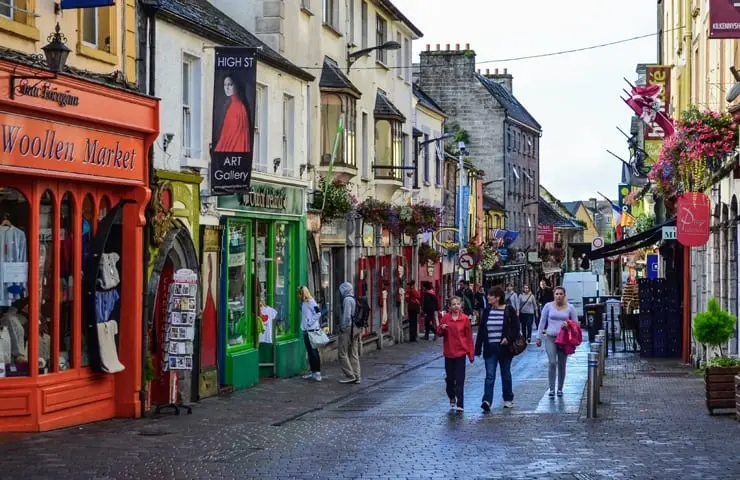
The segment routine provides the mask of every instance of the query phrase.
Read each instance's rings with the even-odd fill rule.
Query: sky
[[[540,147],[540,183],[562,201],[583,200],[597,196],[597,190],[615,200],[622,164],[605,151],[609,150],[628,160],[626,139],[616,128],[629,132],[631,111],[620,98],[623,88],[629,89],[623,78],[635,81],[637,63],[655,63],[657,56],[657,35],[589,51],[517,61],[499,61],[513,58],[592,46],[657,32],[656,3],[643,0],[525,0],[510,1],[488,0],[394,0],[394,4],[424,33],[423,38],[414,42],[414,63],[418,62],[418,54],[430,43],[433,50],[438,42],[443,50],[448,42],[453,50],[458,42],[462,49],[467,42],[475,52],[477,66],[481,71],[506,68],[513,77],[513,93],[542,126],[543,132]]]

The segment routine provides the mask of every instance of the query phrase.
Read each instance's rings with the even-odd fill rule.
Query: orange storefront
[[[47,72],[0,59],[0,431],[42,431],[116,417],[139,417],[141,412],[142,346],[143,232],[148,197],[148,151],[158,133],[158,100],[100,82],[62,74],[56,79],[15,79],[15,89],[11,76],[49,76]]]

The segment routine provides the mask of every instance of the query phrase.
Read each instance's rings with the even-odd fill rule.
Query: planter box
[[[710,414],[713,414],[715,409],[737,409],[735,378],[740,372],[740,367],[710,367],[705,370],[705,381],[706,405]]]

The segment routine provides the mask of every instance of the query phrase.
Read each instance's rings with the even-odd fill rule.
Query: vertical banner
[[[253,157],[253,143],[257,61],[255,48],[215,48],[215,59],[213,113],[213,133],[211,149],[210,186],[212,195],[228,195],[248,192],[250,188]]]
[[[646,86],[659,86],[660,89],[657,95],[660,107],[660,112],[664,114],[667,118],[671,118],[670,108],[671,94],[671,67],[663,65],[648,65],[646,68]],[[646,149],[655,149],[654,145],[649,145],[648,141],[660,141],[660,145],[666,136],[663,128],[654,121],[645,128]],[[658,158],[651,156],[653,162]]]
[[[709,0],[709,39],[735,39],[740,38],[740,2],[733,0]]]

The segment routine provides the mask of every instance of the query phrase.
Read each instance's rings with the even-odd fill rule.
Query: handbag
[[[527,342],[523,335],[519,334],[517,339],[509,345],[509,349],[512,356],[516,356],[523,352],[527,347]],[[507,311],[510,307],[513,311],[513,307],[508,306]]]
[[[313,348],[319,348],[324,346],[328,344],[330,340],[328,336],[323,329],[320,329],[312,331],[308,331],[309,340]]]

